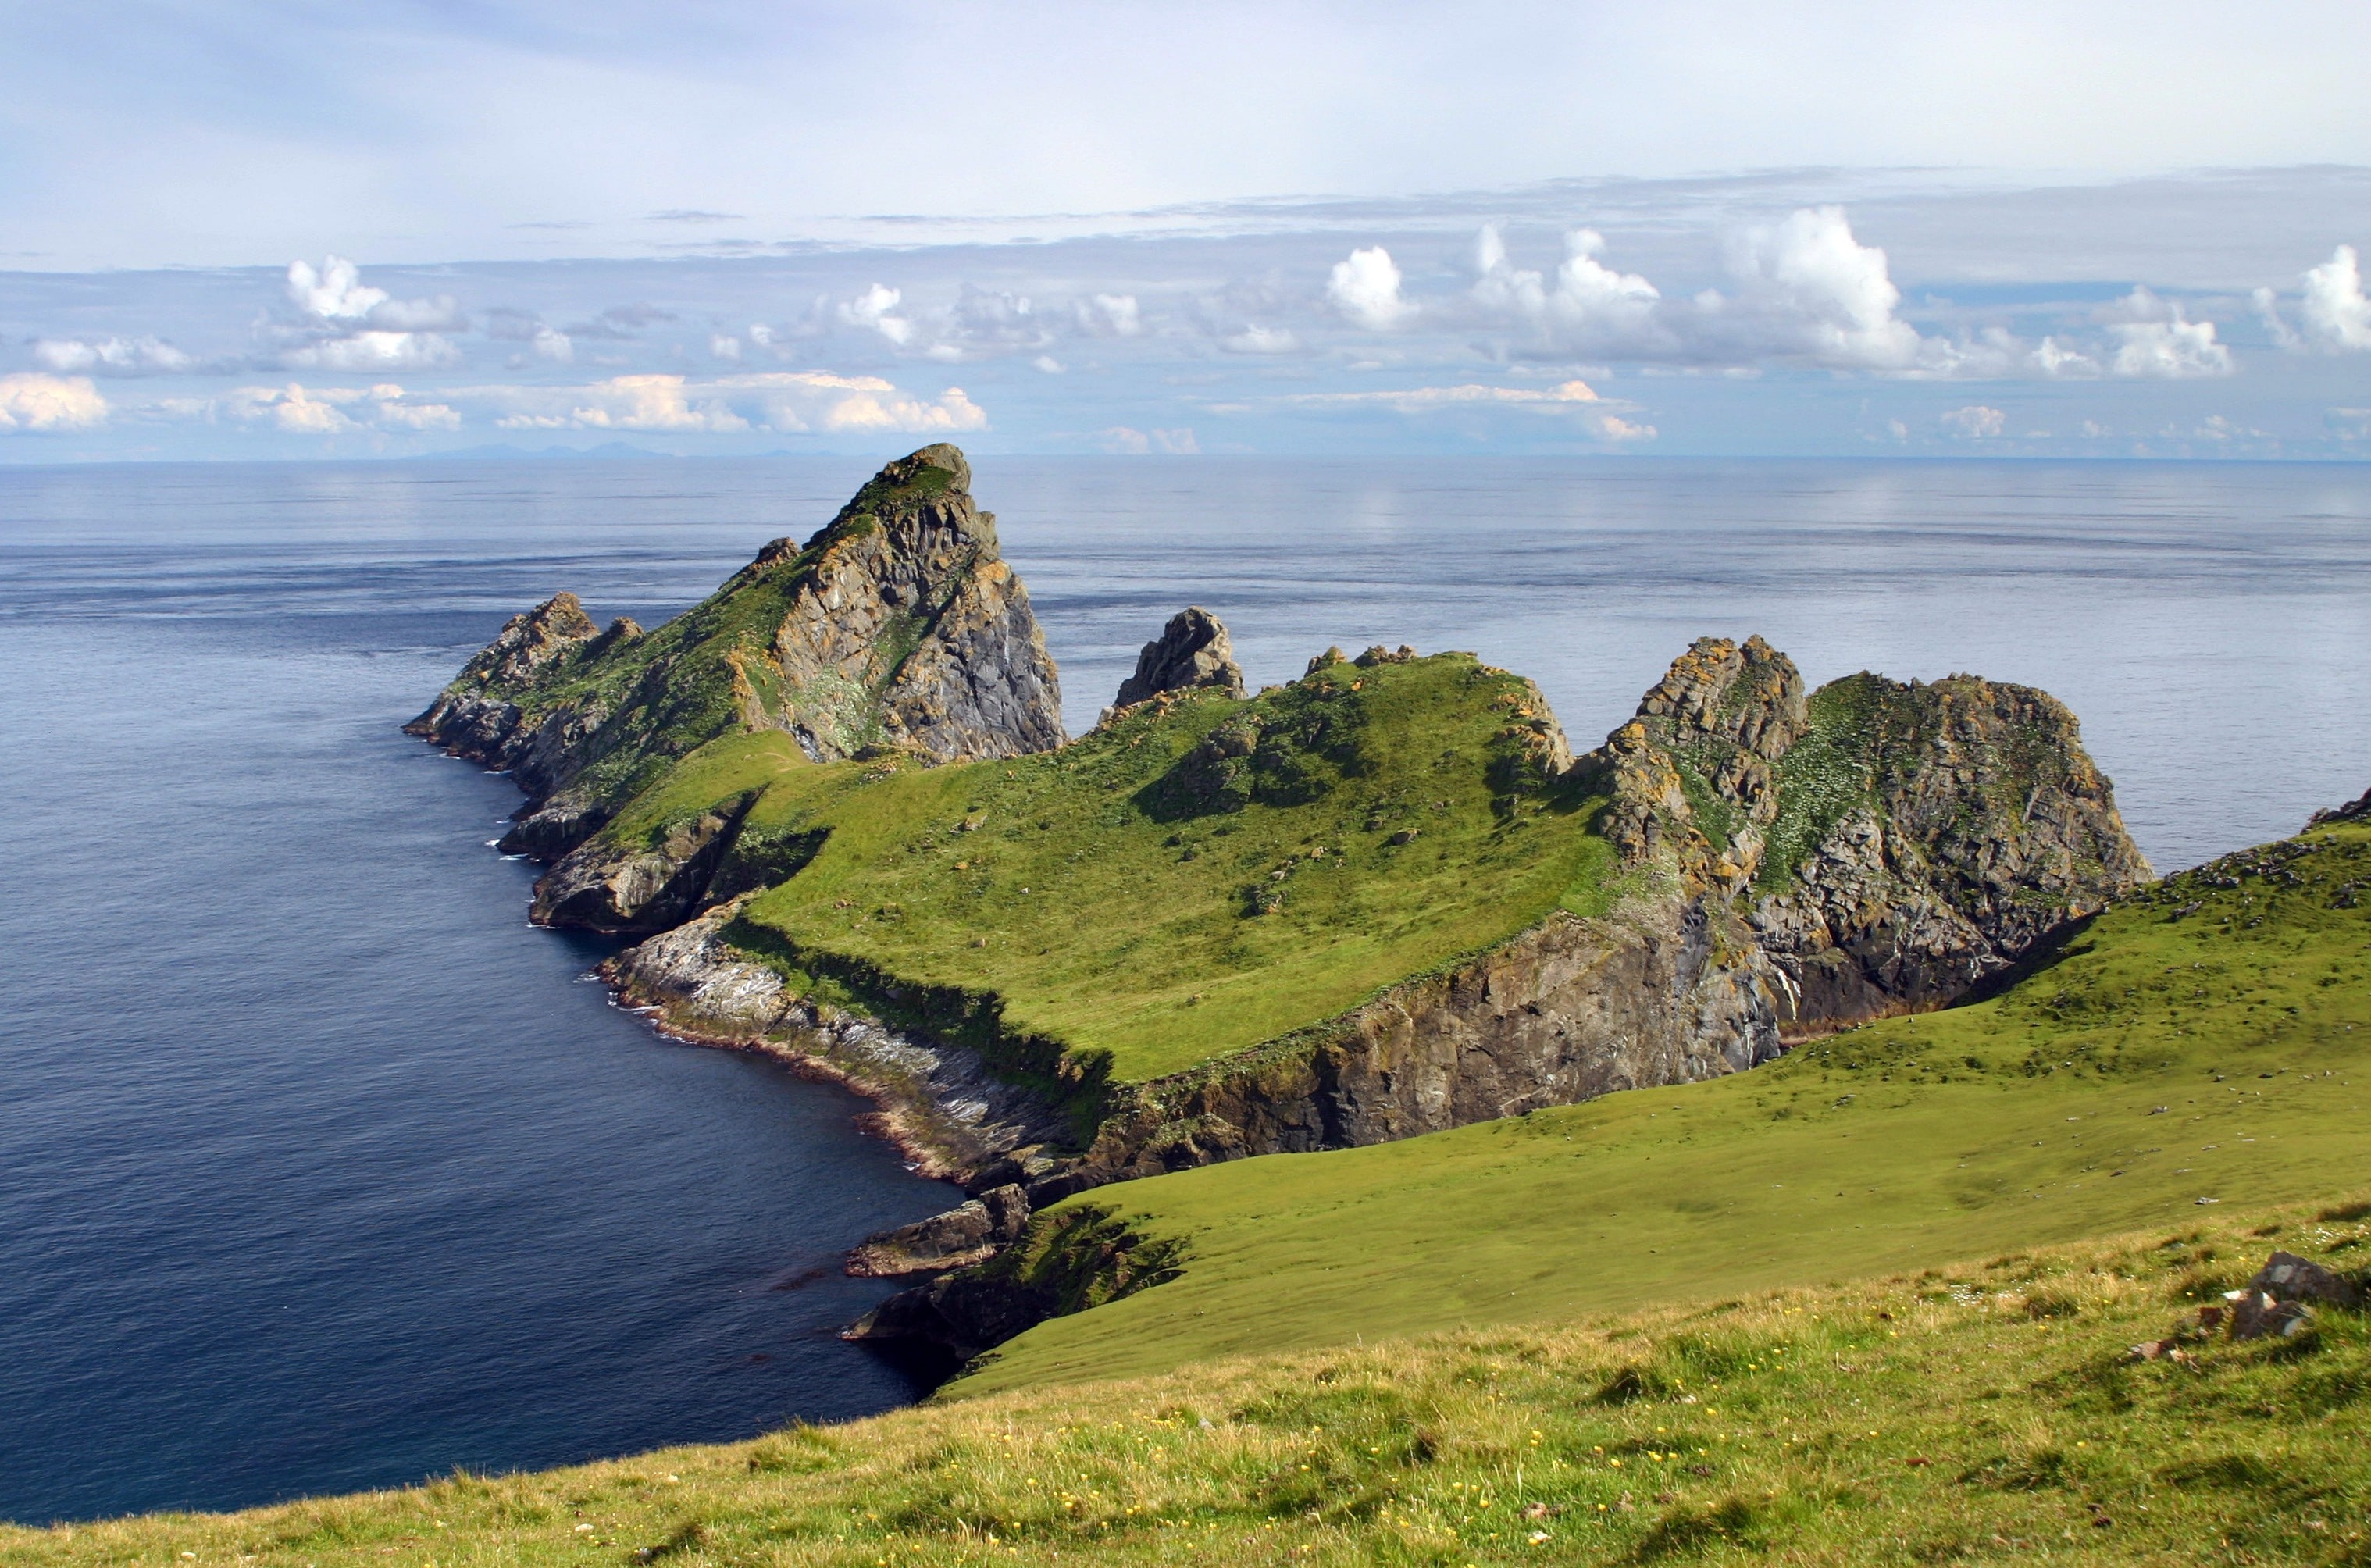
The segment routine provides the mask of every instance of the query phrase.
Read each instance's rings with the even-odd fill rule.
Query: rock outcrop
[[[2367,790],[2364,795],[2350,802],[2339,806],[2315,811],[2307,824],[2307,829],[2340,823],[2371,820],[2371,790]]]
[[[406,730],[488,766],[509,769],[530,799],[503,847],[549,859],[573,850],[682,755],[734,730],[783,730],[814,759],[837,760],[882,745],[943,762],[1021,755],[1061,744],[1058,683],[1022,583],[1000,557],[992,518],[973,504],[967,462],[954,446],[936,444],[887,466],[804,545],[776,539],[707,601],[650,634],[623,619],[597,633],[573,596],[563,594],[513,621]],[[648,917],[602,921],[592,887],[659,892],[683,880],[683,859],[658,845],[620,849],[603,866],[576,868],[543,904],[548,917],[651,929],[690,912],[663,897]],[[681,847],[697,857],[714,842],[696,835]]]
[[[1179,1241],[1137,1234],[1126,1220],[1088,1204],[1042,1217],[986,1263],[944,1274],[926,1284],[891,1296],[843,1332],[842,1338],[873,1343],[905,1361],[912,1372],[936,1382],[982,1353],[1048,1318],[1086,1309],[1176,1277],[1186,1252]]]
[[[1188,1073],[1130,1087],[1116,1101],[1082,1160],[1029,1191],[1037,1204],[1096,1185],[1258,1154],[1306,1151],[1384,1142],[1620,1091],[1718,1077],[1767,1061],[1780,1051],[1778,987],[1759,982],[1754,965],[1734,961],[1743,930],[1715,928],[1713,912],[1671,894],[1638,900],[1601,919],[1561,912],[1484,955],[1396,987],[1335,1020]]]
[[[1648,695],[1634,718],[1581,764],[1601,778],[1611,799],[1603,830],[1633,865],[1661,867],[1689,896],[1746,923],[1756,968],[1781,990],[1780,1022],[1791,1036],[1949,1002],[2012,963],[2048,933],[2136,887],[2152,874],[2117,814],[2110,784],[2083,750],[2075,716],[2045,693],[1964,675],[1908,686],[1862,673],[1808,696],[1792,663],[1759,640],[1700,640]]]
[[[1010,1183],[989,1188],[953,1210],[871,1236],[850,1253],[844,1272],[858,1277],[887,1277],[942,1271],[983,1262],[1023,1235],[1031,1208],[1021,1187]]]
[[[1227,629],[1216,617],[1198,606],[1190,606],[1168,621],[1160,637],[1143,646],[1134,674],[1121,684],[1114,703],[1115,708],[1126,708],[1167,692],[1214,686],[1239,699],[1246,695],[1243,671],[1234,660]]]

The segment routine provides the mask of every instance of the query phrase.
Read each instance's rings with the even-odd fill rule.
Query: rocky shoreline
[[[619,1000],[661,1032],[681,1042],[768,1055],[873,1101],[878,1109],[859,1119],[865,1131],[893,1143],[919,1175],[966,1182],[1014,1148],[1059,1137],[1069,1130],[1059,1113],[1025,1090],[1000,1079],[977,1054],[954,1045],[918,1041],[865,1018],[826,1010],[789,992],[774,970],[734,953],[719,935],[734,911],[728,905],[620,952],[598,969]]]

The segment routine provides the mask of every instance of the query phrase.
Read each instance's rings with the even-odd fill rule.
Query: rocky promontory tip
[[[942,443],[888,464],[804,545],[778,538],[704,602],[651,633],[622,618],[601,631],[569,593],[515,618],[407,730],[492,767],[508,768],[532,801],[503,845],[549,859],[573,850],[679,757],[728,732],[782,730],[816,761],[837,761],[878,745],[942,762],[1013,756],[1062,744],[1058,677],[1021,582],[1000,557],[991,515],[973,504],[968,464],[958,448]],[[618,880],[579,866],[569,876],[571,910],[605,908],[609,895],[590,886]],[[641,866],[618,887],[651,890],[680,883],[673,864]],[[620,906],[608,923],[629,928],[640,917]],[[715,836],[694,833],[694,853],[711,849]]]
[[[1233,656],[1225,625],[1205,609],[1191,605],[1168,621],[1160,636],[1143,646],[1134,674],[1120,685],[1114,707],[1127,708],[1166,692],[1213,687],[1238,700],[1247,695],[1243,672]]]

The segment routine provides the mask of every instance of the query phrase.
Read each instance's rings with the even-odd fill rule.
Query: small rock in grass
[[[2354,1310],[2364,1305],[2364,1292],[2358,1285],[2332,1273],[2315,1262],[2284,1251],[2276,1251],[2250,1282],[2250,1290],[2273,1296],[2284,1301],[2315,1300]]]

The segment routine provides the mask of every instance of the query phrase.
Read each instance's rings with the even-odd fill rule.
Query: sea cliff
[[[1699,640],[1600,746],[1576,757],[1538,688],[1467,655],[1325,650],[1299,680],[1249,695],[1220,621],[1197,606],[1168,622],[1089,736],[1063,736],[1055,668],[959,452],[941,445],[890,465],[804,546],[779,539],[701,605],[655,630],[596,623],[564,593],[511,622],[410,729],[514,775],[529,798],[504,844],[555,862],[536,887],[536,919],[643,937],[607,969],[625,997],[684,1037],[781,1053],[874,1097],[877,1126],[927,1168],[1000,1198],[998,1233],[949,1249],[920,1236],[873,1249],[870,1273],[1045,1251],[1030,1212],[1106,1183],[1261,1154],[1371,1145],[1639,1088],[1737,1073],[1836,1028],[1952,1004],[2149,879],[2070,712],[2045,693],[1960,674],[1927,685],[1859,674],[1810,691],[1789,659],[1757,638]],[[944,1283],[862,1328],[977,1348],[1002,1332],[949,1323]]]

